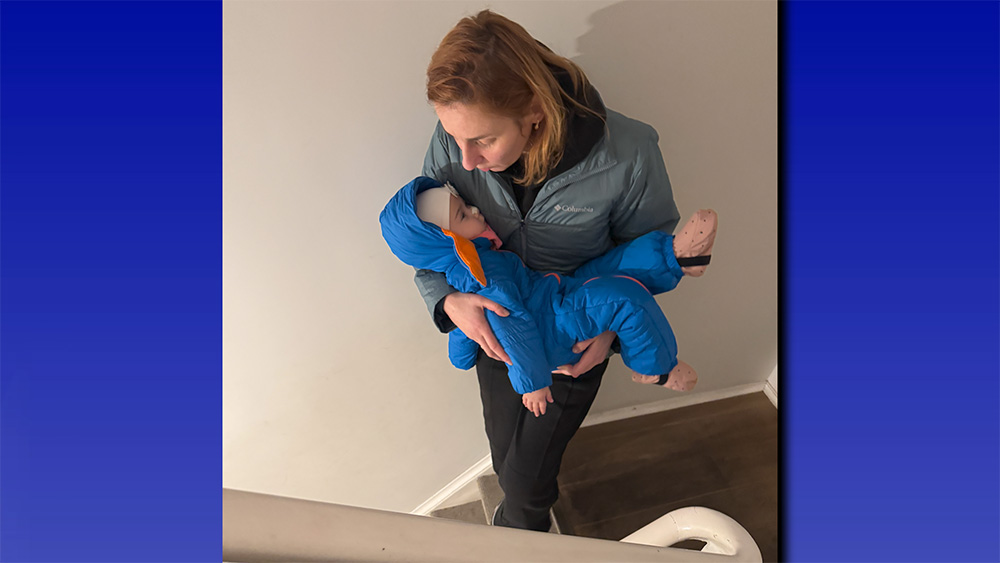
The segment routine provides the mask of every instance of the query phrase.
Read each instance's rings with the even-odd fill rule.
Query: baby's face
[[[452,195],[450,209],[450,228],[449,230],[467,239],[472,240],[484,232],[487,228],[487,224],[481,214],[475,208],[469,207],[462,199]]]

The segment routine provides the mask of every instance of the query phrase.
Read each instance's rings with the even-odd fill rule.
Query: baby
[[[676,237],[656,231],[617,247],[580,267],[572,276],[537,272],[526,267],[515,253],[499,250],[503,244],[475,207],[468,206],[450,185],[443,186],[432,178],[418,177],[398,191],[380,215],[383,236],[394,254],[410,266],[444,273],[449,284],[459,291],[477,293],[498,303],[508,311],[506,318],[486,310],[487,320],[512,362],[507,371],[513,388],[522,395],[524,406],[539,416],[551,400],[551,372],[558,366],[576,363],[581,355],[572,351],[573,345],[611,329],[618,335],[624,362],[637,382],[658,384],[681,392],[693,388],[698,378],[694,369],[676,358],[676,342],[669,324],[652,295],[673,289],[683,275],[702,276],[708,263],[717,227],[717,215],[709,209],[697,212]],[[474,366],[479,346],[456,328],[449,335],[449,356],[454,366],[465,370]]]

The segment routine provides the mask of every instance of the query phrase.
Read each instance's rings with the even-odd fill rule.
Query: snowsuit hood
[[[435,271],[444,273],[450,285],[463,292],[474,292],[488,285],[476,247],[489,247],[489,240],[478,238],[474,242],[431,223],[423,221],[416,214],[416,195],[425,190],[442,186],[442,182],[422,176],[414,179],[397,192],[387,204],[380,215],[382,234],[393,254],[403,262],[415,268]]]

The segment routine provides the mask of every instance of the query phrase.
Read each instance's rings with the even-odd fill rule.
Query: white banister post
[[[748,532],[737,522],[723,513],[703,507],[686,507],[670,512],[621,540],[623,542],[647,545],[669,546],[684,540],[696,539],[707,543],[701,552],[724,554],[733,557],[732,561],[761,562],[762,556],[758,546]]]

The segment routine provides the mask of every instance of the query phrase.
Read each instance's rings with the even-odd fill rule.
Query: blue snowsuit
[[[677,343],[666,317],[652,296],[673,289],[684,275],[673,253],[673,236],[657,230],[617,247],[580,267],[570,276],[537,272],[526,267],[516,253],[492,249],[486,237],[471,241],[418,218],[416,211],[416,194],[442,184],[428,177],[418,177],[399,190],[379,215],[383,236],[394,255],[410,266],[444,273],[450,285],[462,292],[477,293],[503,306],[510,314],[504,318],[486,309],[486,317],[495,335],[513,363],[507,369],[514,391],[523,394],[551,386],[551,371],[562,365],[577,363],[581,355],[571,352],[574,344],[611,330],[618,334],[624,365],[642,375],[661,375],[660,384],[677,364]],[[466,370],[474,366],[479,346],[458,329],[449,332],[449,356],[453,366]]]

